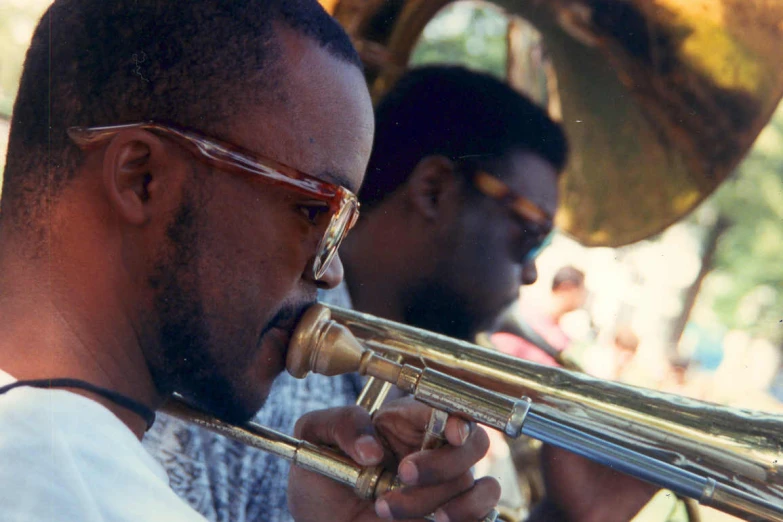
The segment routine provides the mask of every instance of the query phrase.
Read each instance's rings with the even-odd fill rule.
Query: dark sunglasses
[[[473,184],[477,190],[486,196],[498,202],[505,207],[518,219],[522,222],[526,235],[526,240],[524,245],[525,253],[523,259],[523,264],[531,262],[551,243],[554,233],[553,220],[551,216],[537,205],[523,196],[514,193],[502,180],[480,169],[473,177]]]

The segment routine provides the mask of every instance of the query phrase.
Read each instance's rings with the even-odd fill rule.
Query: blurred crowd
[[[552,280],[549,295],[531,297],[526,290],[521,291],[521,298],[508,312],[517,320],[524,323],[556,349],[566,351],[581,364],[585,372],[597,377],[672,393],[719,404],[774,412],[783,411],[783,404],[769,390],[782,369],[780,349],[766,339],[754,338],[747,332],[733,330],[723,335],[720,346],[720,360],[715,368],[706,368],[700,362],[694,347],[694,334],[687,331],[678,345],[664,346],[659,343],[646,343],[629,322],[620,320],[610,328],[598,328],[592,320],[590,305],[600,288],[589,288],[589,276],[578,268],[568,265],[557,270]],[[507,332],[508,318],[500,324],[500,331],[491,338],[502,352],[547,364],[554,364],[554,359],[526,336]]]
[[[610,328],[599,328],[592,319],[590,305],[601,288],[588,288],[588,274],[573,265],[566,265],[556,270],[545,292],[533,292],[523,286],[519,298],[495,324],[495,331],[489,338],[493,347],[507,354],[543,364],[559,366],[563,358],[555,355],[558,351],[576,361],[583,371],[593,376],[727,406],[776,413],[783,413],[783,403],[771,393],[771,387],[781,372],[781,351],[774,344],[739,330],[730,331],[722,337],[719,362],[714,369],[701,365],[695,346],[695,334],[689,328],[678,345],[665,346],[658,342],[648,342],[635,331],[630,321],[618,321]],[[534,501],[542,486],[540,477],[535,474],[538,444],[533,441],[518,442],[506,441],[499,433],[493,433],[490,454],[479,466],[480,473],[504,476],[504,461],[513,460],[518,471],[518,487],[528,501]],[[688,520],[684,504],[673,502],[671,492],[661,491],[634,520],[640,522],[650,520]],[[702,520],[717,521],[736,520],[731,516],[700,506]],[[513,489],[507,482],[504,490]]]

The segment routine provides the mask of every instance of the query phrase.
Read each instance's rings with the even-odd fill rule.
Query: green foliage
[[[411,57],[411,63],[419,65],[424,64],[460,64],[473,69],[483,71],[501,78],[506,76],[507,49],[506,39],[508,20],[504,14],[496,8],[471,2],[456,2],[441,11],[427,26]]]
[[[778,342],[783,342],[783,216],[783,104],[781,104],[770,123],[761,134],[749,155],[740,166],[732,179],[726,182],[706,204],[731,221],[731,227],[724,233],[719,243],[713,274],[706,282],[706,293],[711,306],[721,323],[730,328],[742,328],[756,335]]]
[[[25,53],[30,41],[35,25],[52,0],[0,0],[0,120],[7,120],[10,116],[17,90]],[[7,136],[7,126],[4,121],[0,121],[0,182],[2,182],[2,172],[4,167]]]
[[[4,0],[0,5],[0,115],[8,116],[18,88],[18,84],[25,53],[30,41],[33,31],[38,19],[52,0]]]

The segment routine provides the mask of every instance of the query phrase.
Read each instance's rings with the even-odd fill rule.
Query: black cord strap
[[[155,412],[143,404],[126,396],[112,390],[106,389],[81,380],[69,378],[57,378],[53,379],[25,380],[14,382],[0,388],[0,395],[18,387],[51,388],[76,388],[85,390],[99,395],[121,407],[128,410],[144,419],[147,424],[147,430],[149,430],[155,421]]]

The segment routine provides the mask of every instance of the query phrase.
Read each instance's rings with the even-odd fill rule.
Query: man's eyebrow
[[[356,186],[349,178],[338,173],[331,171],[323,171],[317,176],[325,181],[342,186],[346,188],[355,194],[357,193],[360,187]]]

